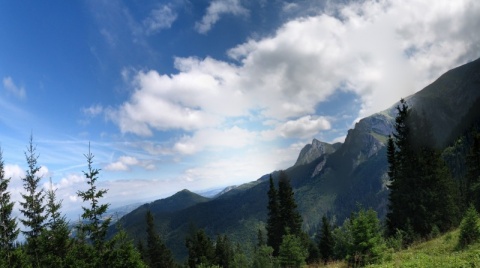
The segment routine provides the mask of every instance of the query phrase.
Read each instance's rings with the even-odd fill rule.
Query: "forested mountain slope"
[[[366,207],[370,207],[377,211],[381,218],[386,215],[388,191],[386,185],[388,180],[385,144],[388,136],[392,132],[396,103],[391,108],[361,120],[349,131],[343,144],[330,145],[315,140],[301,151],[297,163],[285,171],[291,180],[299,210],[302,215],[304,230],[311,234],[315,232],[322,215],[327,214],[336,219],[338,225],[360,204]],[[235,242],[255,242],[258,229],[264,229],[267,213],[268,174],[258,180],[238,187],[212,200],[201,200],[197,197],[196,202],[188,202],[188,206],[178,206],[176,202],[160,211],[151,206],[145,205],[120,219],[128,233],[134,238],[143,237],[145,226],[144,213],[150,208],[155,217],[156,224],[177,258],[182,260],[186,255],[185,236],[193,226],[205,229],[209,235],[226,234]],[[410,107],[417,111],[432,124],[434,139],[439,149],[451,143],[468,128],[470,121],[478,120],[480,107],[474,107],[480,103],[480,59],[449,71],[427,87],[406,99]],[[277,180],[278,172],[272,172],[273,177]],[[182,204],[181,199],[175,199],[178,203]]]

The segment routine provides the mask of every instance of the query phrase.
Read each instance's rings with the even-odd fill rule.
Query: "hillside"
[[[388,178],[386,174],[387,168],[385,145],[388,135],[392,132],[396,103],[391,108],[363,119],[356,123],[354,128],[348,131],[344,144],[329,145],[315,140],[301,151],[296,164],[285,171],[291,180],[299,210],[303,218],[303,227],[310,235],[314,233],[322,215],[326,214],[337,219],[337,223],[341,223],[359,204],[375,209],[380,217],[384,217],[387,209],[388,191],[386,185]],[[150,204],[141,207],[120,219],[127,231],[132,237],[142,237],[143,233],[142,224],[145,211],[150,207],[156,218],[156,225],[167,240],[167,244],[173,251],[177,259],[182,259],[187,255],[184,243],[185,236],[193,225],[199,228],[204,228],[210,236],[226,233],[234,241],[247,244],[255,242],[258,229],[263,229],[267,214],[267,174],[256,181],[239,186],[214,199],[196,199],[188,205],[175,206],[169,210],[162,210]],[[468,127],[464,124],[465,118],[476,117],[478,109],[472,106],[480,100],[480,59],[447,72],[429,86],[415,94],[406,98],[408,104],[423,115],[432,123],[436,142],[439,148],[451,143],[457,138],[451,133],[462,133],[462,129]],[[173,196],[180,204],[184,204],[181,195],[183,191]],[[278,173],[273,171],[272,176],[276,179]],[[187,199],[192,198],[192,194],[187,194]]]
[[[416,243],[405,249],[395,252],[390,252],[386,254],[386,259],[382,262],[378,264],[365,266],[371,268],[402,267],[423,267],[427,268],[462,267],[477,267],[480,262],[480,243],[472,245],[465,249],[457,249],[458,237],[460,232],[458,229],[424,242]],[[345,261],[334,262],[322,267],[331,268],[344,268],[349,267]]]
[[[145,215],[149,209],[156,218],[160,218],[170,214],[176,211],[180,211],[192,206],[209,201],[209,199],[184,189],[181,191],[167,198],[154,201],[140,206],[123,217],[120,220],[124,228],[130,232],[136,234],[140,237],[144,236],[146,223],[145,222]],[[110,234],[112,234],[116,231],[113,225],[110,229]],[[162,224],[157,226],[161,229],[166,227]]]
[[[459,230],[455,230],[447,233],[437,238],[421,243],[415,244],[404,250],[393,253],[390,260],[380,264],[367,266],[370,267],[442,267],[476,267],[480,262],[480,244],[475,244],[463,250],[457,249]]]

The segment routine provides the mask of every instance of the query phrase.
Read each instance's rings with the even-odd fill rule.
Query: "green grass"
[[[475,244],[470,246],[465,249],[457,249],[459,230],[456,230],[426,242],[415,244],[406,249],[392,254],[389,261],[380,264],[368,266],[372,268],[375,267],[442,267],[480,267],[480,243]]]
[[[455,230],[447,233],[437,238],[424,242],[415,244],[406,249],[392,253],[388,253],[385,261],[379,264],[366,266],[370,268],[415,268],[419,267],[424,268],[453,268],[480,267],[480,241],[464,249],[459,249],[457,246],[458,242],[459,230]],[[337,268],[347,268],[348,264],[344,261],[339,261],[325,265],[312,265],[308,268],[318,267]]]

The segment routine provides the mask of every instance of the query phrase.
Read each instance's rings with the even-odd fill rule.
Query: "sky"
[[[85,155],[90,151],[95,155],[93,167],[101,169],[98,187],[109,189],[104,201],[113,207],[163,198],[183,189],[199,192],[252,181],[275,170],[285,169],[293,165],[302,147],[316,139],[330,143],[343,141],[348,130],[360,119],[387,108],[399,100],[420,90],[446,71],[480,57],[480,1],[474,0],[380,0],[376,1],[262,0],[81,1],[52,0],[47,3],[42,1],[0,1],[0,142],[7,177],[11,177],[10,190],[15,201],[19,201],[26,168],[25,152],[31,136],[38,155],[42,187],[49,189],[51,180],[66,214],[76,218],[83,204],[76,192],[87,188],[83,171],[87,170]]]

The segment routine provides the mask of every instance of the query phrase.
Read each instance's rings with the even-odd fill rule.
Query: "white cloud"
[[[333,143],[337,143],[341,142],[339,143],[344,143],[345,139],[346,139],[346,135],[342,135],[344,136],[340,136],[336,138],[331,142]]]
[[[177,18],[177,14],[168,6],[164,6],[160,7],[151,11],[150,16],[146,18],[143,22],[143,24],[146,28],[146,34],[152,34],[161,31],[161,30],[170,28],[173,23]]]
[[[195,29],[200,33],[204,34],[208,32],[212,27],[220,18],[223,14],[231,14],[237,16],[243,15],[248,15],[249,11],[241,5],[240,0],[213,0],[207,9],[206,13],[203,17],[201,21],[195,24]]]
[[[17,180],[21,180],[24,176],[25,178],[25,171],[18,165],[6,164],[4,168],[5,170],[5,176],[6,178],[10,178],[13,180],[11,181]]]
[[[292,20],[284,24],[272,35],[256,40],[250,40],[229,50],[228,55],[236,64],[207,57],[202,59],[192,57],[175,59],[176,74],[161,74],[153,70],[147,72],[141,71],[134,75],[134,91],[128,100],[119,107],[107,110],[107,116],[118,125],[123,133],[151,136],[156,131],[181,130],[189,132],[173,146],[178,153],[191,154],[212,147],[212,139],[205,133],[216,135],[227,131],[235,120],[249,118],[261,121],[261,129],[241,125],[241,131],[232,132],[232,140],[237,136],[241,140],[253,133],[263,131],[263,136],[307,138],[331,127],[326,118],[316,115],[320,103],[326,101],[338,90],[353,92],[361,102],[361,110],[357,116],[363,117],[382,110],[425,86],[447,70],[479,56],[480,35],[472,34],[472,29],[480,28],[480,2],[466,0],[423,3],[411,0],[404,1],[393,0],[389,1],[364,1],[337,7],[330,12]],[[226,7],[221,6],[228,2],[212,1],[211,6],[220,5],[206,14],[217,14],[204,23],[210,27]],[[217,140],[225,149],[230,147],[231,140]],[[237,0],[230,6],[241,5]]]
[[[3,87],[11,94],[20,99],[25,99],[26,97],[26,91],[24,87],[22,86],[17,86],[14,82],[12,78],[13,77],[8,76],[3,78]]]
[[[234,126],[232,128],[220,130],[221,129],[203,129],[198,131],[192,136],[186,136],[184,137],[174,145],[174,150],[182,154],[193,154],[208,148],[212,149],[219,148],[242,148],[256,141],[256,133]]]
[[[202,61],[194,58],[184,58],[175,60],[175,65],[181,72],[176,75],[161,75],[155,71],[139,72],[135,78],[134,84],[136,88],[129,101],[125,103],[118,109],[109,109],[106,116],[119,125],[122,132],[130,132],[139,135],[148,136],[152,135],[152,129],[161,130],[180,129],[190,131],[213,126],[220,124],[223,116],[239,116],[245,114],[245,98],[241,90],[227,86],[226,83],[231,83],[235,78],[234,66],[208,58]]]
[[[155,169],[155,165],[149,161],[141,161],[134,157],[130,156],[122,156],[118,158],[118,160],[109,164],[105,167],[105,170],[112,171],[126,171],[130,170],[132,166],[137,166],[145,168],[143,169],[151,170]]]
[[[102,113],[104,109],[103,110],[103,106],[99,104],[94,104],[96,105],[92,105],[89,107],[83,108],[82,111],[86,116],[90,117],[94,117]]]
[[[39,170],[35,175],[41,178],[47,178],[51,176],[52,174],[46,166],[40,166]]]
[[[308,115],[295,120],[291,120],[284,123],[279,126],[274,130],[275,134],[287,138],[310,138],[314,136],[318,133],[323,130],[327,130],[331,128],[330,122],[324,117],[313,117]]]

